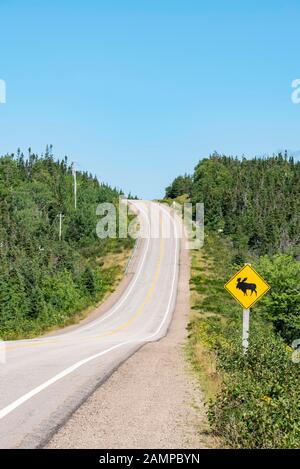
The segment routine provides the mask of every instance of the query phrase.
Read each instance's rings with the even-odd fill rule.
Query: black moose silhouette
[[[252,283],[246,283],[247,278],[244,278],[242,281],[241,278],[238,278],[236,288],[240,290],[244,293],[244,296],[248,296],[247,294],[247,290],[249,290],[251,291],[251,295],[250,295],[251,297],[254,291],[257,297],[257,292],[256,288],[257,288],[256,284]]]

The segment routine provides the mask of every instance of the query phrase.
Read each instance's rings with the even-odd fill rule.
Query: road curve
[[[61,424],[65,422],[74,410],[125,360],[147,342],[156,341],[165,335],[169,326],[176,301],[179,263],[179,255],[180,243],[179,238],[180,228],[178,219],[172,216],[167,208],[153,202],[133,201],[139,213],[139,221],[146,236],[141,242],[132,280],[115,305],[100,318],[59,335],[37,339],[6,342],[6,364],[0,364],[0,448],[33,448],[42,446]],[[159,226],[159,231],[150,226],[150,211]]]

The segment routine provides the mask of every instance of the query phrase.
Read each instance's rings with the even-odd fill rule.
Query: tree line
[[[68,164],[68,159],[55,160],[51,147],[47,147],[45,153],[40,157],[29,149],[26,157],[21,151],[0,157],[0,338],[21,337],[39,333],[50,327],[65,324],[72,315],[101,298],[110,286],[112,279],[106,275],[97,259],[106,253],[122,249],[131,243],[131,239],[99,239],[96,234],[97,215],[96,208],[100,202],[117,202],[120,191],[98,181],[96,177],[86,172],[77,171],[77,207],[75,211],[74,202],[72,165]],[[59,237],[59,214],[63,215],[61,241]]]
[[[265,318],[273,323],[274,328],[289,342],[299,337],[300,331],[300,174],[300,164],[286,154],[263,158],[241,159],[215,154],[198,162],[192,175],[178,176],[166,190],[166,198],[174,199],[186,194],[193,203],[205,202],[205,222],[206,232],[221,233],[221,236],[230,241],[229,248],[232,254],[232,273],[246,262],[252,262],[271,285],[271,289],[258,306]]]
[[[175,198],[183,194],[188,194],[193,203],[204,202],[205,206],[205,219],[207,227],[216,230],[222,230],[226,234],[231,236],[235,245],[242,249],[249,249],[259,254],[272,254],[280,252],[292,252],[296,255],[300,255],[299,247],[300,237],[300,162],[295,162],[292,157],[280,154],[272,157],[248,159],[244,158],[240,159],[214,153],[213,155],[200,161],[195,168],[193,175],[186,175],[177,177],[166,190],[166,198]]]

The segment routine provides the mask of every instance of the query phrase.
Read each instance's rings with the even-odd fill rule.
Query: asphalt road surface
[[[37,339],[6,342],[6,364],[0,364],[0,448],[33,448],[42,446],[57,429],[115,369],[144,344],[162,338],[168,330],[176,300],[177,290],[180,241],[178,237],[180,227],[178,219],[171,216],[167,208],[155,203],[135,200],[133,203],[139,212],[139,221],[145,236],[140,242],[134,265],[132,278],[126,289],[111,309],[97,319],[64,333]],[[150,209],[154,215],[155,223],[150,229]]]

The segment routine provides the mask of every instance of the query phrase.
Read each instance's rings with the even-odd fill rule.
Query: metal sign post
[[[243,309],[243,325],[242,338],[242,342],[244,353],[246,353],[248,349],[249,341],[248,342],[249,337],[249,333],[250,313],[250,309]]]

